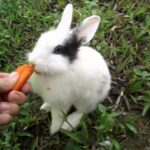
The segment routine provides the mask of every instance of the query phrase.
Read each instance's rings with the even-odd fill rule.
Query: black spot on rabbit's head
[[[60,54],[66,56],[64,57],[68,57],[69,61],[72,62],[76,59],[78,50],[82,43],[81,40],[78,39],[77,34],[78,30],[76,28],[71,34],[70,36],[69,34],[69,37],[65,39],[64,43],[61,45],[56,46],[54,50],[55,55],[56,54]]]

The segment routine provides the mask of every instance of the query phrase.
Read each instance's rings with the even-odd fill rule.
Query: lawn
[[[26,62],[26,54],[32,50],[40,34],[52,27],[56,27],[60,19],[63,9],[69,2],[73,4],[74,8],[73,25],[74,26],[80,23],[85,18],[93,14],[101,16],[102,21],[98,30],[94,38],[89,44],[100,52],[106,60],[110,69],[112,77],[112,87],[108,97],[103,104],[100,104],[95,112],[83,118],[78,129],[72,132],[60,132],[52,136],[49,135],[49,130],[51,119],[50,114],[39,110],[41,103],[42,103],[40,98],[30,93],[26,102],[21,108],[20,112],[11,124],[0,129],[0,150],[87,150],[146,150],[150,149],[150,97],[150,2],[147,0],[77,0],[79,1],[72,0],[68,1],[60,0],[53,1],[49,0],[24,0],[0,0],[0,71],[10,72],[14,70],[17,66]]]

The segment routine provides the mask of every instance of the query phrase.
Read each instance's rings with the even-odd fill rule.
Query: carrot
[[[32,74],[34,70],[33,65],[29,64],[25,64],[25,65],[20,66],[16,69],[16,73],[17,71],[19,75],[19,78],[12,90],[15,91],[20,91],[26,82]]]
[[[29,64],[27,64],[17,67],[16,72],[18,72],[19,76],[19,78],[15,85],[12,89],[14,91],[20,91],[26,82],[32,74],[34,70],[33,65]],[[7,92],[2,94],[2,98],[7,101],[8,97],[8,95],[10,91]]]

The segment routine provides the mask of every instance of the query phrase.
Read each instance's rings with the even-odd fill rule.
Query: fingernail
[[[8,114],[0,114],[0,125],[5,125],[12,121],[12,116]]]
[[[25,96],[23,93],[17,91],[14,91],[10,92],[10,93],[8,97],[8,102],[13,103],[20,105],[24,103],[26,97]]]
[[[19,100],[20,98],[19,94],[15,91],[14,91],[11,93],[12,95],[11,99],[15,100]]]

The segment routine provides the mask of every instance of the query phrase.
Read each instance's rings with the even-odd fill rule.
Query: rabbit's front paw
[[[62,130],[71,131],[75,129],[76,127],[77,129],[77,125],[78,126],[83,115],[83,113],[77,112],[77,111],[73,113],[68,116],[66,122],[65,120],[61,127]]]
[[[41,107],[40,106],[40,110],[43,110],[47,112],[50,111],[50,105],[47,103],[43,103]]]
[[[54,108],[51,109],[52,120],[50,130],[50,134],[52,135],[59,131],[60,128],[63,122],[63,114],[61,110]]]

